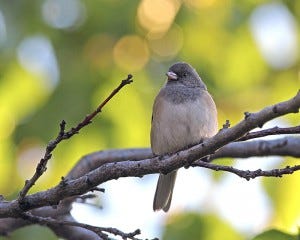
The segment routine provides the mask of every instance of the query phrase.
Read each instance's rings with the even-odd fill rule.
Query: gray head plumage
[[[187,63],[183,62],[179,62],[174,64],[169,68],[168,74],[167,72],[168,79],[168,83],[172,84],[179,83],[184,85],[188,87],[199,87],[205,89],[206,89],[206,86],[195,69],[190,65]]]

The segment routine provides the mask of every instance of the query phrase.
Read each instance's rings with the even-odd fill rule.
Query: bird
[[[160,156],[177,152],[213,136],[217,133],[218,126],[217,117],[217,110],[215,102],[209,93],[206,86],[195,69],[190,64],[183,62],[179,62],[172,65],[167,72],[167,81],[160,90],[154,101],[152,112],[151,131],[150,135],[151,141],[151,148],[154,155],[160,155]],[[177,171],[176,170],[166,174],[160,173],[157,184],[153,202],[153,211],[163,210],[166,213],[170,208]]]

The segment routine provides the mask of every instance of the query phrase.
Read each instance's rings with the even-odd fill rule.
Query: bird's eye
[[[186,77],[187,75],[186,71],[185,73],[184,71],[183,76]]]

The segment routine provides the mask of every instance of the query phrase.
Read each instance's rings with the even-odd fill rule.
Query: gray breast
[[[201,96],[201,88],[199,87],[189,87],[182,85],[166,85],[162,90],[162,94],[165,99],[175,104],[182,104],[187,102],[194,101]]]

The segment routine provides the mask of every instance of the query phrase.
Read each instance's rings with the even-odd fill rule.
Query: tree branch
[[[274,169],[267,171],[266,171],[259,169],[253,171],[247,170],[242,170],[229,166],[225,166],[202,161],[200,160],[199,160],[195,162],[190,166],[196,167],[194,166],[201,167],[202,167],[217,171],[222,171],[229,172],[235,174],[240,177],[244,178],[248,181],[257,177],[265,176],[266,177],[282,177],[282,175],[291,174],[295,172],[296,171],[300,170],[300,165],[296,165],[292,167],[288,166],[284,168],[278,169]]]
[[[80,195],[87,192],[98,185],[107,181],[121,177],[140,177],[146,174],[159,173],[167,173],[184,166],[189,165],[200,158],[210,155],[223,146],[243,136],[252,129],[262,125],[266,122],[277,117],[290,113],[294,113],[298,112],[300,105],[300,91],[296,96],[289,100],[272,106],[267,107],[256,113],[247,114],[244,119],[234,127],[221,130],[220,132],[213,137],[201,143],[186,150],[180,151],[174,154],[161,157],[156,157],[139,161],[125,161],[121,162],[107,163],[99,167],[79,178],[72,180],[67,179],[51,189],[30,195],[24,197],[25,204],[22,209],[16,201],[7,202],[0,204],[0,216],[12,217],[17,215],[18,212],[48,205],[57,205],[62,199],[73,196]]]
[[[112,234],[119,232],[102,228],[101,233],[95,234],[101,228],[95,229],[91,226],[78,223],[74,221],[70,214],[71,204],[76,197],[92,190],[96,190],[98,185],[107,181],[121,177],[141,177],[146,174],[159,173],[166,173],[185,166],[196,166],[231,172],[247,179],[263,176],[279,176],[299,170],[299,165],[292,167],[286,167],[282,169],[247,171],[236,169],[229,166],[223,166],[201,161],[209,156],[209,160],[225,157],[238,157],[242,158],[256,156],[279,155],[283,156],[287,155],[299,157],[300,138],[287,137],[269,141],[261,140],[250,141],[246,140],[268,135],[294,133],[299,131],[299,127],[291,128],[275,128],[249,133],[250,130],[260,127],[271,119],[290,113],[298,113],[300,105],[300,91],[293,99],[267,107],[256,113],[245,113],[245,119],[230,129],[228,120],[221,131],[213,137],[188,149],[183,150],[176,153],[163,156],[153,156],[150,149],[132,149],[103,151],[87,155],[80,160],[69,173],[58,185],[48,190],[27,195],[28,191],[45,170],[47,162],[51,157],[51,153],[59,142],[72,136],[85,126],[91,123],[92,118],[100,112],[102,108],[122,87],[122,83],[112,93],[97,109],[74,128],[65,133],[65,122],[61,122],[59,135],[54,141],[49,143],[44,156],[36,170],[37,177],[33,176],[25,185],[20,194],[19,199],[8,201],[0,198],[0,221],[0,233],[6,234],[12,229],[16,229],[13,220],[20,226],[28,225],[40,219],[39,224],[46,224],[59,236],[73,236],[68,239],[80,239],[79,235],[86,239],[105,239],[107,233]],[[134,239],[137,232],[126,235],[116,234],[124,238]],[[126,80],[131,81],[130,74]]]
[[[40,225],[44,225],[52,227],[55,226],[69,226],[83,228],[89,231],[91,231],[98,235],[101,239],[105,240],[109,240],[109,234],[112,235],[118,236],[125,240],[127,239],[136,240],[141,240],[135,237],[136,236],[140,234],[140,230],[138,229],[134,231],[129,233],[125,233],[115,228],[107,227],[98,227],[73,221],[62,220],[58,220],[50,217],[44,217],[36,216],[30,213],[25,213],[25,212],[19,215],[24,219],[24,220],[39,224]]]
[[[210,156],[208,160],[211,161],[222,158],[245,158],[265,156],[285,156],[300,157],[300,137],[285,137],[272,140],[256,140],[230,143],[224,146]],[[105,164],[126,161],[141,161],[145,159],[155,157],[150,148],[134,148],[130,149],[114,149],[96,152],[87,155],[81,158],[67,175],[66,179],[75,179],[82,176],[91,171]]]
[[[60,125],[60,130],[58,135],[54,141],[50,141],[47,146],[45,154],[38,164],[35,172],[31,179],[25,181],[25,184],[22,190],[20,191],[18,201],[22,209],[25,202],[24,198],[30,189],[35,183],[38,179],[46,170],[46,166],[48,161],[52,156],[52,152],[61,141],[68,139],[79,132],[81,129],[91,123],[93,118],[99,113],[100,113],[102,109],[109,101],[112,97],[118,93],[121,88],[128,84],[132,83],[132,76],[133,75],[129,74],[126,79],[121,81],[120,85],[115,89],[112,92],[97,108],[97,109],[90,114],[85,117],[76,127],[72,127],[69,131],[65,132],[66,123],[63,119]]]
[[[300,157],[300,137],[285,137],[281,138],[272,140],[256,140],[244,142],[233,142],[223,147],[214,154],[210,156],[210,161],[216,159],[229,157],[232,158],[247,158],[251,157],[274,156],[283,156]]]
[[[287,156],[300,157],[300,137],[286,137],[273,140],[257,140],[231,143],[221,148],[214,154],[210,156],[209,160],[212,161],[216,159],[226,158],[230,157],[235,158],[245,158],[261,156]],[[105,164],[110,163],[130,160],[131,161],[140,161],[144,159],[153,157],[151,149],[147,148],[138,148],[134,149],[120,149],[100,151],[86,155],[75,165],[66,178],[75,179]],[[81,228],[61,225],[59,226],[48,226],[59,236],[68,239],[99,239],[98,235],[90,231]],[[69,209],[73,199],[66,199],[60,203],[58,208],[44,207],[34,210],[33,214],[36,216],[46,216],[54,218],[61,218],[62,216],[70,221],[75,221],[69,214]],[[22,219],[8,218],[0,219],[0,224],[1,228],[0,235],[4,235],[12,231],[25,225],[31,224],[31,222]],[[225,169],[220,169],[220,165],[217,165],[219,171]],[[248,171],[245,171],[244,175],[247,175]],[[66,204],[62,207],[62,202]],[[100,191],[104,191],[103,189],[99,189]],[[97,190],[97,188],[91,190]]]
[[[245,141],[250,139],[259,138],[267,136],[285,134],[296,134],[300,133],[300,126],[291,127],[285,128],[281,128],[277,126],[274,127],[269,129],[267,129],[263,130],[254,132],[250,132],[248,133],[244,136],[238,139],[238,141]]]

